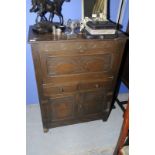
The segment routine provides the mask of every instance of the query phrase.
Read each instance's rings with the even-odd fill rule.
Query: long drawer
[[[112,85],[113,80],[110,78],[108,79],[101,79],[95,80],[79,81],[64,83],[60,83],[56,85],[50,84],[44,84],[43,87],[43,95],[49,97],[54,96],[55,98],[55,96],[60,94],[60,95],[73,93],[92,90],[97,90],[109,87],[113,86]]]
[[[122,41],[116,41],[118,42],[110,41],[103,41],[105,42],[99,41],[94,41],[88,40],[90,41],[82,42],[60,42],[58,43],[56,42],[52,44],[50,43],[40,43],[38,46],[38,50],[42,52],[45,52],[52,55],[65,55],[63,54],[71,55],[84,53],[86,54],[90,53],[88,54],[94,53],[101,50],[103,52],[115,52],[122,48],[121,47]]]

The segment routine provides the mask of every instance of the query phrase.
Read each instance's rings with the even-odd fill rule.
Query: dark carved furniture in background
[[[120,101],[118,98],[119,91],[121,86],[121,82],[123,82],[128,89],[129,91],[129,40],[127,40],[125,47],[124,54],[123,56],[121,65],[119,74],[118,79],[117,87],[116,92],[116,100],[118,104],[122,110],[123,111],[125,111],[124,105],[127,104],[127,101]],[[129,24],[128,22],[127,32],[126,30],[126,34],[129,38]]]
[[[82,35],[78,35],[77,38],[68,40],[65,35],[57,36],[47,34],[43,35],[38,35],[32,32],[32,27],[30,27],[29,36],[29,43],[31,44],[37,82],[39,97],[43,123],[44,131],[48,131],[49,128],[70,124],[81,122],[89,121],[97,119],[101,119],[106,121],[109,115],[112,103],[113,96],[115,88],[117,77],[126,41],[127,38],[121,33],[118,36],[118,38],[112,39],[105,39],[101,40],[97,39],[87,40],[89,39],[83,39]]]

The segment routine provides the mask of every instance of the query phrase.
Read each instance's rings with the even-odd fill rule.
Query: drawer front
[[[78,89],[76,88],[78,88],[76,83],[68,83],[66,84],[62,83],[64,84],[53,86],[50,85],[52,84],[43,85],[43,92],[44,96],[51,97],[55,97],[55,95],[59,95],[59,94],[63,95],[63,94],[76,92]]]
[[[43,87],[43,92],[44,96],[51,97],[55,97],[55,95],[64,95],[69,93],[70,94],[78,92],[91,90],[95,89],[97,89],[95,90],[104,88],[108,86],[112,86],[112,81],[113,83],[112,79],[108,78],[110,79],[105,79],[92,81],[88,80],[89,81],[79,81],[72,83],[64,83],[57,85],[53,86],[52,84],[44,84]]]
[[[76,107],[75,97],[73,96],[65,96],[67,97],[57,98],[49,99],[47,103],[43,105],[48,110],[47,114],[48,112],[48,122],[58,122],[71,120],[75,119],[75,108],[76,110],[75,105]]]
[[[89,40],[89,42],[67,42],[61,43],[63,42],[47,43],[41,43],[38,45],[38,49],[49,54],[54,55],[65,55],[63,54],[71,55],[84,53],[87,54],[96,53],[96,52],[101,50],[103,52],[112,52],[116,51],[116,50],[121,48],[121,42],[109,41],[93,41]]]
[[[100,89],[105,88],[109,86],[113,86],[112,85],[113,80],[109,78],[110,79],[105,79],[104,82],[102,78],[102,80],[93,81],[81,82],[80,83],[78,87],[78,89],[83,91],[95,89]]]

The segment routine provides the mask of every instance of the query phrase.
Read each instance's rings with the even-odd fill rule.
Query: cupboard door
[[[49,102],[49,106],[48,104],[50,111],[50,115],[49,113],[51,121],[51,122],[55,122],[64,121],[73,120],[75,117],[75,108],[76,110],[75,105],[76,107],[75,101],[75,97],[73,96],[68,96],[66,97],[58,98],[54,99],[50,99]]]
[[[82,93],[80,94],[81,102],[80,104],[79,102],[78,108],[81,113],[81,116],[84,117],[90,117],[96,115],[101,115],[104,109],[104,106],[105,94],[104,90],[101,90],[97,91],[93,91]]]

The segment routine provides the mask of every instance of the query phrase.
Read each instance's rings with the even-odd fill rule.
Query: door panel
[[[111,54],[109,53],[107,54],[97,55],[93,55],[73,56],[55,57],[49,57],[49,56],[46,58],[47,62],[46,61],[47,68],[47,72],[48,76],[61,75],[76,74],[94,72],[106,72],[110,70],[111,68]]]
[[[90,117],[89,116],[102,114],[104,105],[105,95],[105,91],[103,90],[99,90],[101,91],[93,91],[82,93],[80,95],[82,104],[79,105],[80,110],[81,108],[82,118],[83,116],[88,117],[86,116]]]
[[[67,96],[67,97],[52,99],[49,100],[49,107],[51,112],[50,114],[51,122],[59,121],[63,121],[72,120],[75,118],[75,97],[73,96]]]
[[[49,55],[45,53],[40,53],[41,60],[40,58],[41,64],[41,70],[44,83],[47,83],[55,79],[55,77],[60,79],[65,78],[65,79],[68,78],[79,77],[77,76],[83,77],[87,76],[88,77],[92,77],[89,75],[94,75],[94,73],[99,76],[100,74],[106,76],[113,74],[113,69],[114,59],[113,53],[109,53],[92,55],[87,55],[67,56],[62,56],[54,57]]]

